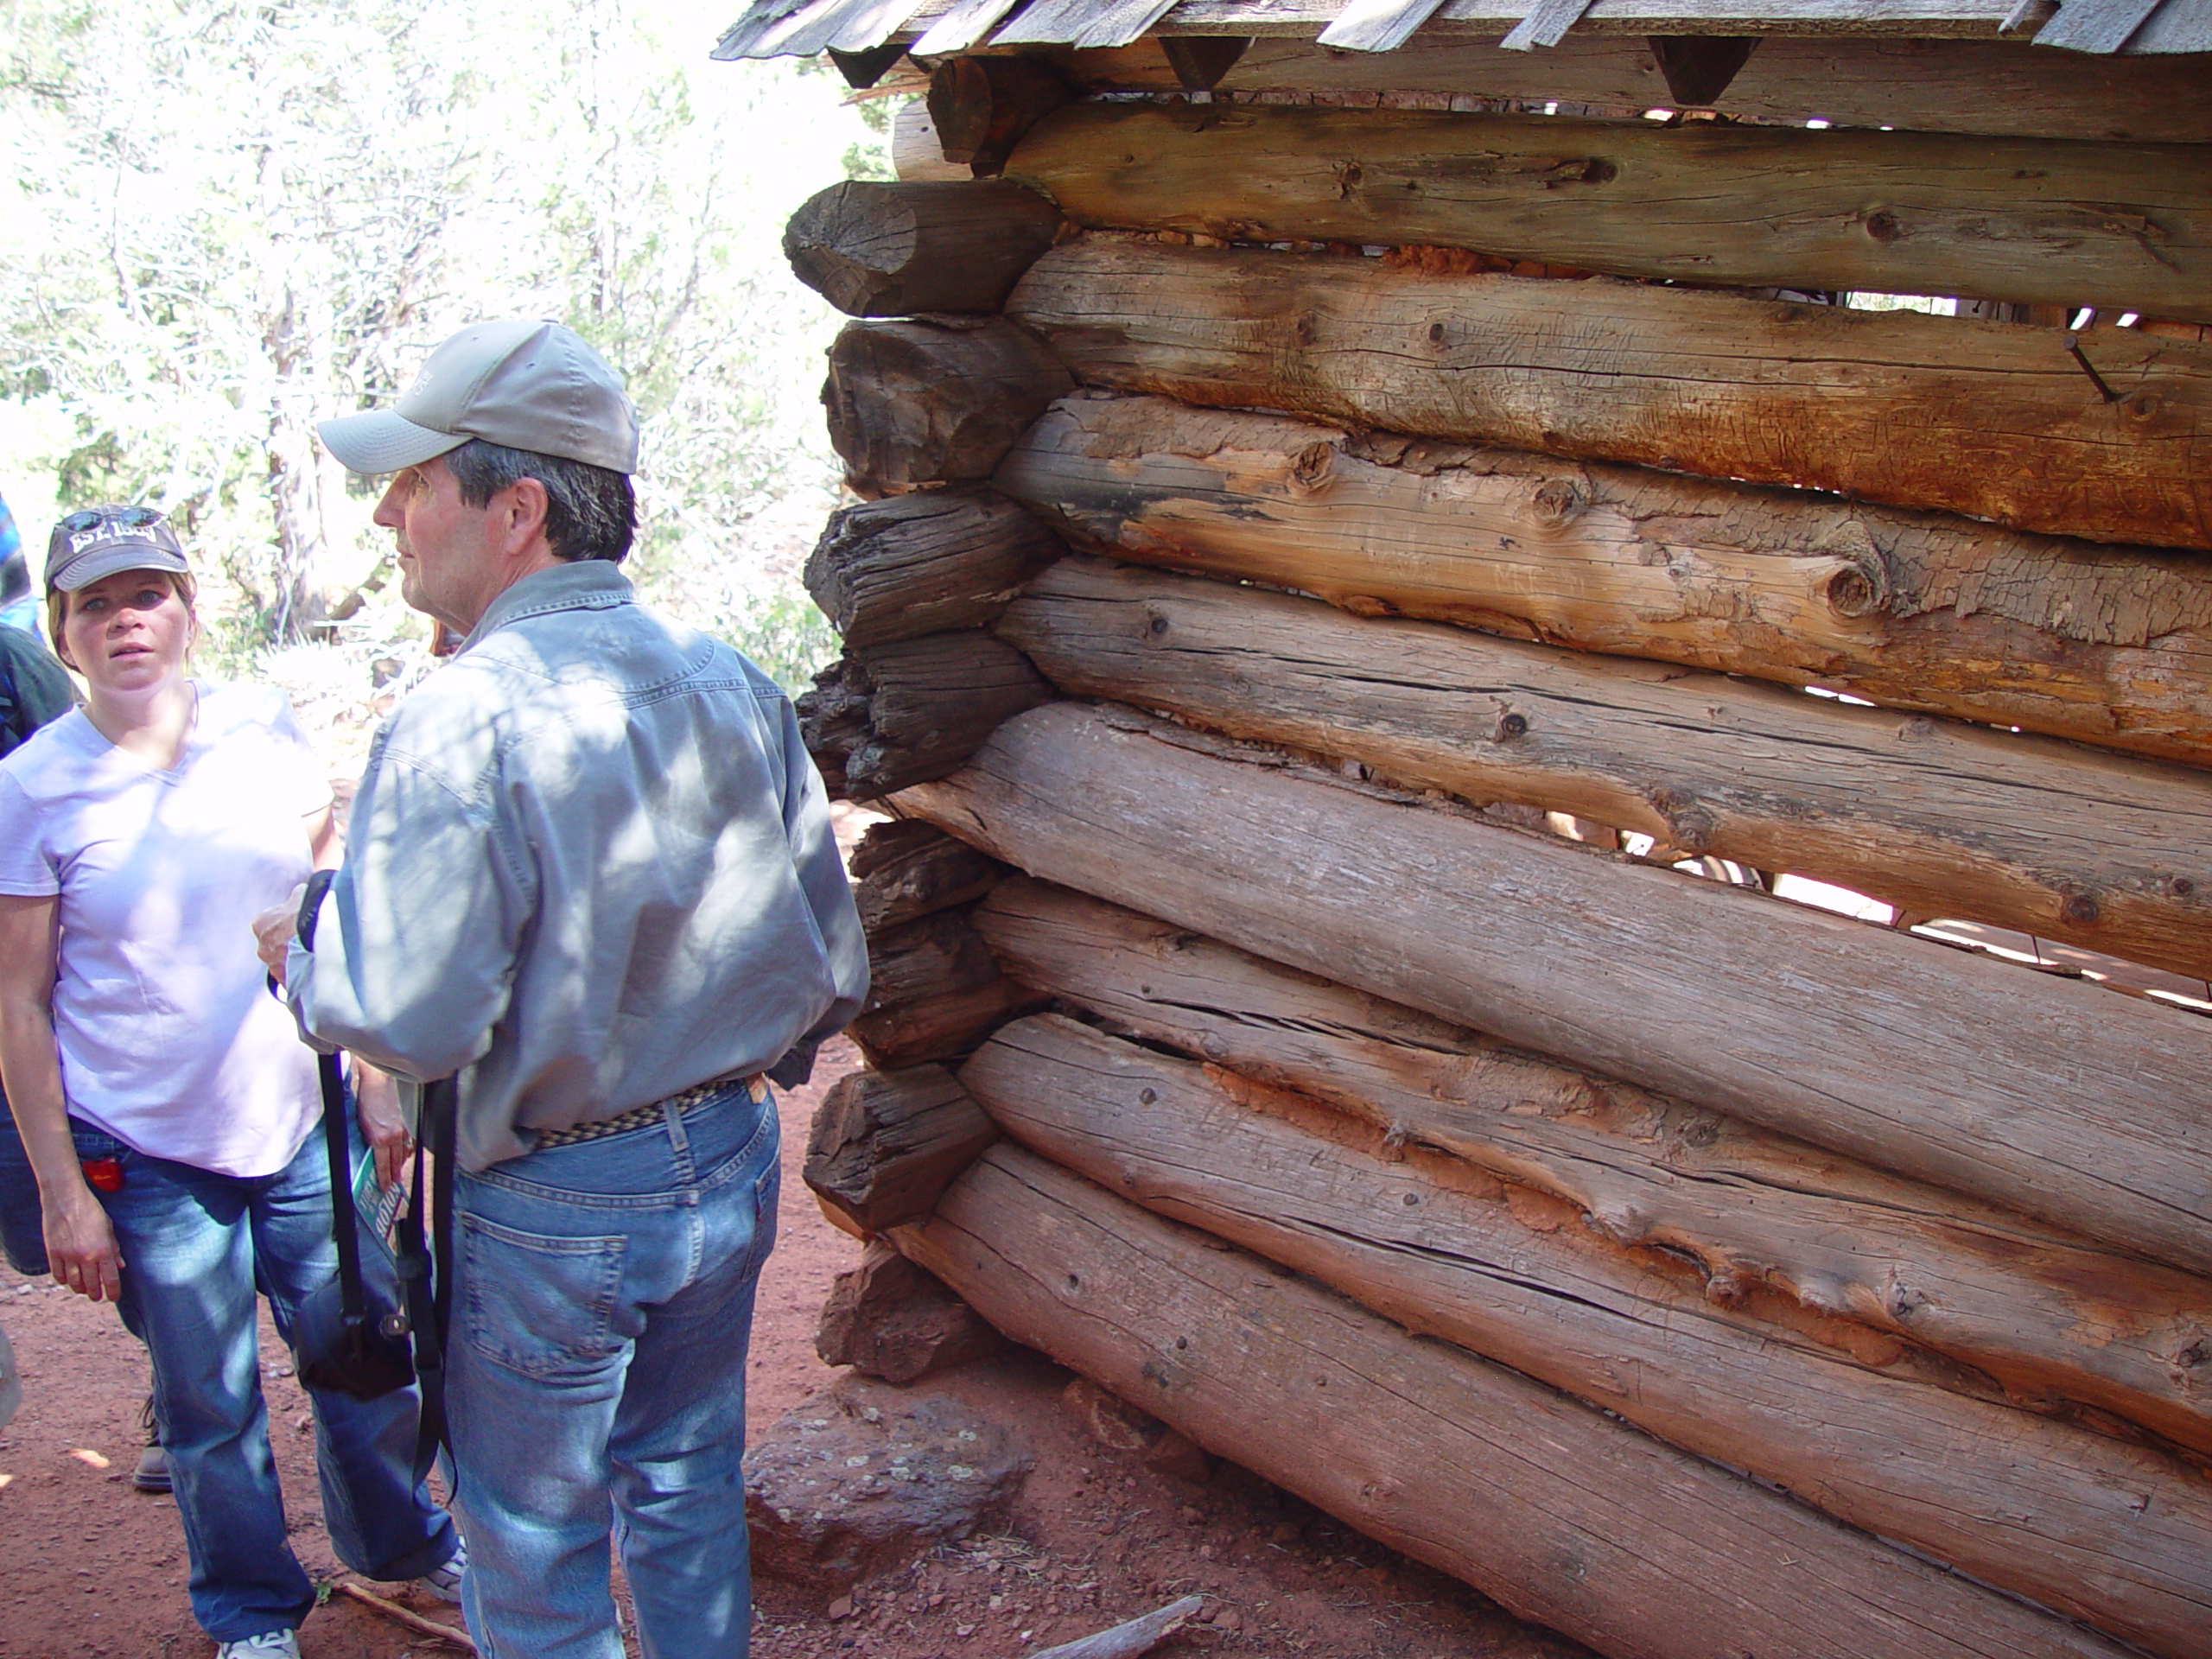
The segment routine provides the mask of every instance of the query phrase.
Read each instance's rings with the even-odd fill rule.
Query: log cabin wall
[[[1745,57],[1600,34],[1529,54],[1436,24],[1388,52],[1326,52],[1287,29],[1236,46],[1170,25],[1126,45],[925,52],[931,125],[912,181],[836,187],[791,221],[793,267],[850,314],[823,397],[859,504],[832,518],[807,575],[848,646],[801,711],[832,786],[889,811],[855,859],[877,988],[855,1033],[875,1068],[840,1085],[816,1124],[808,1176],[833,1218],[931,1270],[995,1324],[1339,1516],[1609,1655],[2212,1655],[2212,159],[2202,57],[2088,57],[1984,40],[1765,38]],[[1945,295],[1959,315],[1853,308],[1844,289]],[[929,9],[860,78],[980,10]],[[1705,118],[1644,119],[1700,72]],[[1813,881],[1886,923],[1779,897]]]

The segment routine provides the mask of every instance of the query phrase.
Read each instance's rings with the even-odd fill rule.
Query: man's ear
[[[549,495],[542,480],[526,476],[517,480],[506,493],[502,526],[510,549],[518,549],[544,530],[549,507]]]

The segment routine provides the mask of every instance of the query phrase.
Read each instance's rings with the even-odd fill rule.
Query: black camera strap
[[[334,1240],[338,1255],[343,1324],[352,1329],[365,1325],[368,1317],[361,1265],[359,1230],[348,1145],[346,1099],[338,1053],[319,1053],[317,1062],[334,1219]]]
[[[453,1195],[457,1116],[457,1084],[450,1077],[423,1087],[410,1200],[400,1220],[398,1265],[408,1310],[419,1401],[418,1430],[414,1472],[417,1483],[428,1474],[441,1449],[451,1450],[446,1407],[446,1354],[453,1282]],[[431,1159],[431,1179],[425,1182],[425,1150]]]

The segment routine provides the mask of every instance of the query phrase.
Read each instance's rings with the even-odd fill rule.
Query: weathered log
[[[832,444],[847,465],[847,480],[858,493],[871,499],[930,485],[984,480],[1014,439],[1072,383],[1065,370],[1037,341],[1003,319],[951,316],[899,321],[856,321],[845,326],[830,348],[823,397]]]
[[[1005,977],[962,912],[947,909],[869,938],[871,982],[868,1005],[849,1030],[870,1062],[881,1071],[964,1055],[999,1024],[1039,999]]]
[[[1768,36],[1709,107],[1725,113],[1799,122],[1815,117],[1843,125],[2053,137],[2202,143],[2212,139],[2212,108],[2202,97],[2204,60],[2183,54],[2094,56],[2042,50],[2023,41],[1857,38],[1827,35]],[[1379,96],[1417,92],[1491,99],[1521,99],[1634,115],[1675,103],[1645,40],[1634,35],[1573,34],[1542,52],[1506,52],[1493,40],[1451,38],[1433,29],[1388,53],[1330,50],[1303,38],[1257,38],[1216,83],[1218,90],[1246,96],[1268,92]],[[1062,63],[1073,79],[1090,89],[1174,91],[1178,82],[1158,37],[1122,48],[1074,51]]]
[[[2212,457],[2212,348],[2115,327],[2082,336],[2082,351],[2120,400],[2108,404],[2065,347],[2063,332],[1995,321],[1795,303],[1639,284],[1438,273],[1381,261],[1249,251],[1202,250],[1090,238],[1045,256],[1014,291],[1009,313],[1040,334],[1085,382],[1212,405],[1269,408],[1369,428],[1842,493],[1859,499],[1970,513],[2042,532],[2161,545],[2212,547],[2212,498],[2199,486]]]
[[[824,1364],[846,1367],[901,1386],[1004,1348],[1006,1340],[940,1282],[880,1239],[869,1242],[859,1266],[837,1275],[822,1312],[814,1345]]]
[[[918,918],[979,899],[1007,874],[1004,866],[933,826],[918,820],[891,820],[871,825],[855,848],[847,865],[855,885],[855,900],[864,928],[872,938]]]
[[[980,631],[968,630],[894,641],[852,651],[816,676],[815,687],[797,701],[804,737],[833,795],[865,801],[950,771],[1004,719],[1048,699],[1051,690],[1018,651]]]
[[[2058,1414],[2085,1405],[2212,1455],[2212,1284],[1669,1097],[1510,1047],[1413,1009],[1274,964],[1151,918],[1022,877],[1001,886],[973,918],[1007,972],[1034,989],[1085,1007],[1112,1029],[1328,1102],[1400,1142],[1429,1147],[1574,1206],[1589,1232],[1624,1248],[1663,1249],[1700,1272],[1707,1299],[1726,1306],[1762,1292],[1785,1295],[1814,1315],[1848,1320],[1942,1354],[1996,1381],[2018,1404]]]
[[[1127,1198],[1306,1274],[1418,1332],[1441,1337],[1620,1415],[1669,1443],[1772,1481],[1833,1515],[2164,1654],[2189,1653],[2212,1621],[2212,1485],[2201,1472],[2154,1452],[1949,1390],[1944,1370],[1903,1344],[1869,1338],[1856,1323],[1809,1320],[1796,1305],[1754,1297],[1719,1307],[1659,1251],[1627,1251],[1570,1225],[1567,1208],[1477,1173],[1459,1160],[1405,1145],[1298,1096],[1154,1054],[1052,1014],[1005,1027],[963,1068],[960,1080],[1003,1131],[1033,1151]]]
[[[1126,559],[1304,590],[1366,617],[1399,613],[1579,647],[1845,691],[1894,709],[1948,714],[2201,765],[2212,764],[2212,563],[2182,552],[2107,548],[1805,494],[1389,439],[1349,440],[1338,429],[1271,416],[1191,410],[1164,399],[1070,398],[1056,407],[1008,457],[997,482],[1088,544]]]
[[[836,1211],[867,1234],[925,1217],[945,1186],[996,1138],[996,1131],[961,1084],[940,1065],[922,1065],[888,1073],[868,1071],[852,1072],[832,1085],[813,1118],[803,1172],[805,1182],[825,1209]]]
[[[1082,226],[1199,232],[1236,240],[1330,239],[1363,244],[1452,245],[1645,278],[1721,284],[1967,295],[1988,299],[2102,306],[2212,321],[2212,171],[2191,144],[2098,143],[1706,123],[1674,127],[1533,116],[1093,102],[1065,105],[1033,125],[1007,161],[1006,175],[1041,188]]]
[[[1065,550],[1056,537],[1024,509],[988,488],[959,487],[910,493],[841,510],[832,515],[804,569],[808,590],[851,649],[989,623],[1023,582]]]
[[[1054,704],[1008,721],[954,778],[902,792],[897,804],[1035,874],[1193,928],[1256,953],[1918,1178],[2016,1208],[2108,1243],[2203,1274],[2212,1262],[2212,1024],[2182,1012],[1956,953],[1908,935],[1483,823],[1234,750],[1134,713]]]
[[[1101,1381],[1212,1451],[1242,1463],[1392,1547],[1471,1582],[1513,1611],[1610,1653],[1643,1659],[1709,1659],[1719,1653],[1789,1654],[1796,1659],[2118,1659],[2120,1649],[2101,1637],[1978,1586],[1451,1345],[1413,1336],[1339,1296],[1141,1209],[1014,1147],[1001,1145],[949,1189],[931,1222],[893,1239],[1008,1334]]]
[[[962,55],[940,63],[932,75],[925,103],[945,161],[968,163],[978,180],[999,175],[1009,153],[1039,119],[1071,98],[1073,90],[1051,65],[1033,57],[983,57]]]
[[[1001,181],[960,183],[909,183],[847,180],[817,194],[796,211],[784,232],[784,252],[799,279],[849,316],[906,316],[919,312],[995,314],[1027,266],[1051,246],[1065,222],[1052,204],[1024,186]]]
[[[1599,658],[1426,623],[1354,620],[1316,601],[1086,560],[1067,560],[1039,577],[997,626],[1062,690],[1164,709],[1231,734],[1358,760],[1405,785],[1540,806],[1648,835],[1677,850],[1833,881],[1916,913],[1987,921],[2154,964],[2200,980],[2212,977],[2212,775],[1922,715],[1902,716],[1655,664]]]

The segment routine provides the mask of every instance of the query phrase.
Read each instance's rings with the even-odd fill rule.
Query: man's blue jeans
[[[742,1471],[747,1352],[759,1271],[773,1243],[779,1176],[776,1113],[734,1084],[691,1112],[622,1134],[533,1152],[456,1181],[456,1277],[448,1349],[448,1410],[457,1475],[454,1505],[471,1547],[463,1597],[469,1626],[486,1659],[621,1659],[610,1587],[610,1530],[620,1546],[647,1659],[743,1659],[749,1647],[751,1604]]]
[[[319,1125],[283,1172],[254,1180],[230,1177],[137,1153],[99,1129],[72,1121],[79,1158],[116,1158],[124,1173],[120,1191],[101,1194],[124,1260],[121,1313],[152,1351],[156,1408],[190,1559],[190,1597],[196,1622],[219,1643],[297,1626],[315,1604],[315,1588],[290,1551],[260,1383],[256,1289],[268,1297],[279,1332],[288,1334],[299,1303],[336,1274],[327,1157]],[[411,1479],[417,1412],[412,1388],[370,1402],[312,1390],[325,1523],[338,1559],[367,1578],[391,1580],[417,1577],[447,1562],[458,1546],[451,1522]],[[365,1271],[391,1274],[374,1249],[364,1251]]]

